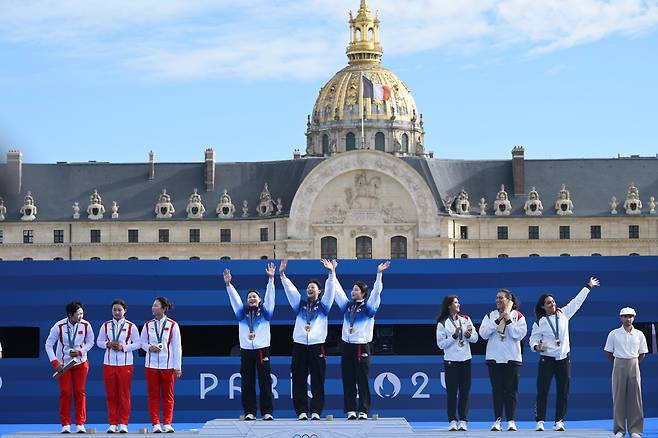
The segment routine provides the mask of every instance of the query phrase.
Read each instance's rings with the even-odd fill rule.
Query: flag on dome
[[[387,101],[391,95],[391,86],[375,83],[374,83],[366,77],[362,75],[363,91],[363,98],[370,98],[376,100]]]

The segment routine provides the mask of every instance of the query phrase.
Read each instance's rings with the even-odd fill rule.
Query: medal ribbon
[[[557,311],[556,310],[555,317],[555,325],[554,327],[548,315],[546,318],[551,329],[555,337],[556,341],[560,342],[559,341],[559,315]]]
[[[310,324],[311,319],[314,312],[313,305],[315,303],[313,303],[309,301],[306,306],[306,324]]]
[[[158,343],[158,344],[162,344],[162,341],[165,327],[167,319],[165,316],[162,320],[162,324],[161,329],[162,330],[158,331],[158,326],[157,319],[155,322],[155,332]]]
[[[77,333],[79,323],[76,323],[73,330],[73,338],[71,335],[71,330],[70,323],[67,322],[67,330],[68,344],[71,349],[75,347],[75,340]]]
[[[449,315],[448,319],[456,330],[457,330],[457,326],[450,316]],[[463,341],[463,331],[464,330],[460,330],[459,339],[461,341]],[[462,322],[458,315],[457,317],[458,322],[459,320],[459,328],[461,329],[462,327]]]
[[[247,320],[250,332],[252,333],[256,332],[254,330],[254,324],[255,320],[257,317],[257,308],[255,309],[249,309],[248,314]]]
[[[364,303],[362,302],[360,303],[353,303],[350,307],[349,311],[350,329],[353,329],[354,324],[357,311]]]
[[[116,343],[117,343],[119,338],[121,334],[121,332],[125,324],[125,321],[119,326],[118,333],[119,334],[115,333],[115,325],[113,320],[112,325],[112,332],[113,342]]]

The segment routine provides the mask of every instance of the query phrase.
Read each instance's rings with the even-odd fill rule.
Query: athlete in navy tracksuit
[[[293,385],[292,389],[294,409],[299,420],[308,420],[309,407],[307,392],[307,376],[311,375],[311,389],[312,397],[310,405],[311,420],[320,420],[324,404],[324,386],[326,366],[326,355],[324,346],[328,329],[328,315],[334,299],[333,274],[333,266],[329,260],[321,260],[330,273],[325,283],[325,289],[323,294],[318,280],[310,280],[307,285],[304,300],[291,280],[286,277],[287,260],[283,260],[279,267],[280,277],[288,300],[296,316],[293,334],[293,344],[291,368]]]
[[[262,302],[259,293],[251,289],[247,294],[247,305],[243,303],[238,293],[231,283],[232,276],[228,269],[224,269],[224,279],[232,308],[239,323],[239,335],[241,358],[241,394],[242,404],[246,420],[255,420],[257,407],[255,383],[257,372],[260,392],[260,407],[263,420],[272,420],[273,404],[271,372],[269,351],[270,343],[270,321],[272,317],[275,304],[275,290],[274,283],[275,267],[273,263],[269,263],[265,271],[269,278],[264,298]]]
[[[368,383],[368,378],[370,363],[370,343],[373,338],[374,318],[381,302],[380,297],[382,289],[382,272],[390,266],[390,261],[378,264],[376,280],[372,291],[368,297],[368,286],[361,281],[354,284],[351,293],[351,302],[334,274],[335,301],[343,314],[341,366],[344,396],[344,410],[347,414],[348,419],[356,419],[356,404],[357,386],[359,396],[358,419],[367,419],[370,406],[370,391]],[[335,269],[336,262],[332,261]]]

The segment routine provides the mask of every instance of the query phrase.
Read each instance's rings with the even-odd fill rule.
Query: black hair
[[[512,301],[513,304],[512,307],[513,310],[518,310],[520,303],[518,299],[513,293],[508,290],[504,288],[501,288],[497,293],[501,292],[505,294],[508,299]]]
[[[357,286],[360,290],[363,296],[363,299],[367,299],[366,298],[368,294],[368,286],[364,282],[358,281],[354,283],[354,286]]]
[[[537,324],[541,318],[545,316],[546,316],[546,312],[544,308],[543,308],[546,298],[550,297],[554,298],[553,294],[547,293],[543,293],[539,298],[535,306],[535,313]]]
[[[316,284],[319,290],[322,290],[322,287],[319,280],[315,279],[312,279],[308,281],[307,286],[312,283]]]
[[[437,323],[442,322],[446,320],[450,313],[449,308],[452,304],[455,299],[459,299],[457,295],[449,295],[444,297],[439,314],[437,318]]]
[[[160,302],[165,314],[167,314],[169,310],[173,310],[173,303],[169,301],[167,297],[161,296],[159,296],[154,299]]]
[[[65,308],[67,313],[67,316],[71,316],[75,314],[77,310],[83,308],[83,304],[78,301],[72,301],[67,304]]]
[[[111,305],[112,307],[117,304],[122,306],[124,310],[127,310],[127,306],[126,302],[122,299],[115,299],[112,303]]]

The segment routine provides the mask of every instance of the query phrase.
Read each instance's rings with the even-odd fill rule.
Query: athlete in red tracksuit
[[[154,319],[147,322],[144,326],[141,333],[141,348],[147,352],[145,361],[149,411],[154,433],[165,432],[174,432],[172,425],[174,402],[174,386],[175,378],[181,378],[182,352],[180,330],[178,324],[167,317],[167,312],[173,307],[166,297],[157,297],[153,303],[152,308]],[[162,398],[163,429],[160,424],[160,402]]]
[[[133,351],[140,348],[141,342],[137,326],[124,318],[127,306],[124,300],[118,299],[112,302],[112,311],[113,319],[105,322],[100,328],[97,343],[98,347],[105,350],[103,372],[107,398],[108,420],[109,424],[108,433],[128,433],[127,427],[131,408],[130,388],[133,372]]]
[[[45,343],[45,349],[50,361],[57,372],[72,359],[77,362],[75,366],[59,377],[60,395],[60,416],[62,428],[62,433],[70,433],[71,415],[70,409],[71,405],[71,398],[72,394],[75,400],[76,432],[82,433],[86,432],[84,425],[86,421],[86,398],[85,387],[88,370],[87,353],[94,345],[94,332],[89,322],[83,319],[84,311],[81,303],[74,301],[66,305],[67,317],[57,322],[51,329]]]

